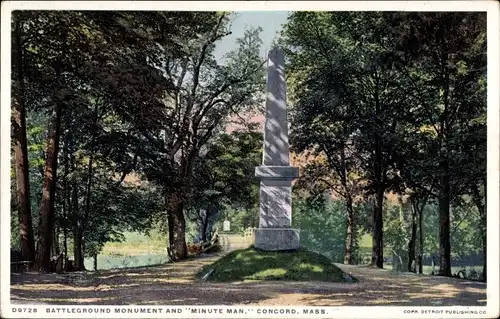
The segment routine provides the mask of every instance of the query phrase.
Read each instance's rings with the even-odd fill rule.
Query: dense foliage
[[[353,262],[350,253],[355,242],[356,226],[354,214],[356,197],[373,200],[372,222],[368,226],[373,238],[372,265],[382,267],[384,260],[384,227],[388,230],[389,241],[400,250],[406,245],[410,267],[415,258],[422,260],[423,246],[423,228],[421,220],[428,217],[421,213],[428,201],[437,203],[439,231],[439,274],[451,276],[451,227],[460,210],[475,210],[481,220],[476,229],[485,235],[486,111],[486,14],[479,13],[306,12],[293,12],[282,33],[281,42],[286,49],[288,62],[288,74],[292,108],[292,144],[297,152],[311,150],[314,154],[326,157],[325,161],[308,165],[305,178],[319,181],[345,201],[347,214],[346,263]],[[400,218],[383,207],[389,193],[397,197],[394,201],[406,207]],[[393,228],[402,228],[407,237],[396,240]],[[482,236],[484,255],[486,237]]]
[[[264,60],[260,57],[260,28],[248,28],[221,63],[213,54],[220,40],[230,34],[231,13],[221,12],[137,12],[15,11],[12,23],[12,246],[21,250],[22,258],[33,262],[40,271],[48,271],[53,255],[73,256],[75,268],[84,269],[84,256],[96,256],[107,242],[123,240],[123,232],[163,231],[169,258],[174,261],[187,258],[186,240],[205,241],[223,220],[230,220],[234,232],[258,226],[258,184],[254,178],[254,168],[261,163],[262,134],[251,125],[240,131],[228,130],[235,119],[241,119],[262,106],[265,80]],[[290,138],[295,164],[301,167],[301,177],[294,183],[293,226],[300,228],[303,246],[348,264],[366,262],[380,268],[390,260],[399,260],[403,269],[420,272],[435,254],[439,275],[451,275],[452,262],[480,254],[486,271],[486,13],[477,12],[295,12],[291,14],[277,42],[285,51],[291,126]],[[370,256],[361,242],[369,232],[373,238]]]
[[[197,185],[193,177],[215,167],[216,163],[194,170],[196,163],[210,163],[216,151],[212,145],[205,160],[204,147],[229,125],[233,115],[250,111],[260,102],[264,76],[263,62],[259,55],[260,29],[248,29],[221,65],[213,57],[215,44],[230,33],[229,26],[232,14],[220,12],[131,12],[15,11],[12,23],[12,81],[13,191],[13,216],[18,216],[17,229],[13,242],[18,244],[24,259],[35,262],[38,269],[48,272],[51,256],[60,254],[59,238],[63,238],[64,255],[68,256],[68,239],[74,251],[74,267],[83,269],[83,256],[96,255],[107,241],[120,240],[122,231],[133,230],[147,231],[163,218],[168,230],[168,250],[171,260],[186,258],[184,210],[204,185]],[[220,172],[225,181],[241,176]],[[235,188],[222,191],[226,197]]]

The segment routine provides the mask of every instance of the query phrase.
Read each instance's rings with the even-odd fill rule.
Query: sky
[[[286,23],[287,17],[289,13],[288,11],[242,11],[240,12],[236,12],[237,16],[232,21],[231,29],[232,34],[222,39],[216,46],[214,54],[217,60],[221,63],[223,55],[233,49],[235,45],[235,40],[243,36],[246,26],[252,27],[262,26],[261,38],[263,42],[261,49],[261,56],[266,57],[274,38],[278,36],[278,34],[281,29],[282,24]]]
[[[222,63],[224,54],[234,49],[236,45],[235,40],[243,36],[246,27],[256,27],[260,26],[263,29],[260,35],[263,42],[262,44],[260,53],[263,58],[267,58],[267,54],[271,48],[271,45],[274,39],[278,37],[279,32],[282,28],[282,25],[286,23],[288,14],[292,12],[284,11],[242,11],[235,13],[238,15],[232,21],[231,28],[232,34],[222,39],[216,46],[214,55],[218,62]],[[246,121],[263,124],[264,120],[264,114],[256,114],[254,115],[248,115]],[[234,124],[227,127],[227,132],[229,133],[239,128],[243,128],[240,125]]]

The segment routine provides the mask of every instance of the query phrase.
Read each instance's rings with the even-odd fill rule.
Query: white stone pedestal
[[[268,251],[278,251],[295,250],[300,248],[300,237],[298,229],[286,228],[259,228],[255,230],[253,241],[254,245],[256,248]]]
[[[290,229],[292,220],[291,191],[291,181],[298,177],[298,168],[289,166],[260,166],[255,169],[255,176],[260,179],[260,210],[259,227],[255,232],[255,236],[253,240],[255,247],[264,250],[272,251],[283,250],[292,250],[300,248],[300,238],[298,229]]]

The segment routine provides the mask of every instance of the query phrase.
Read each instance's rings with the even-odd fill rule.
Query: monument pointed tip
[[[281,46],[276,45],[271,48],[270,52],[274,52],[279,51],[277,52],[282,52],[283,50]]]
[[[271,60],[279,59],[280,61],[284,59],[284,52],[282,48],[278,46],[275,46],[269,51],[268,58]],[[279,64],[283,64],[283,62],[276,62]]]

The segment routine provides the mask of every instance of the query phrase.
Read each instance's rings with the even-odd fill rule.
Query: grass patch
[[[101,255],[114,256],[138,256],[150,254],[166,254],[165,248],[167,247],[167,240],[164,240],[155,236],[149,236],[136,232],[124,232],[125,241],[119,242],[107,242],[104,246],[101,252]]]
[[[342,271],[333,264],[330,259],[322,255],[302,249],[296,251],[276,252],[263,251],[250,247],[250,248],[234,251],[220,259],[214,263],[206,266],[197,274],[197,278],[200,279],[213,268],[214,270],[208,278],[207,281],[217,281],[221,282],[251,280],[277,280],[341,282],[345,281]]]
[[[116,255],[112,256],[108,255],[98,255],[97,262],[98,270],[103,270],[123,268],[144,267],[153,265],[157,265],[167,263],[169,260],[166,254],[145,254],[143,255],[136,255],[124,256]],[[84,262],[86,269],[90,270],[94,270],[93,258],[86,258]]]
[[[369,248],[371,251],[372,245],[372,236],[369,234],[363,234],[359,240],[359,242],[358,244],[360,248]]]
[[[154,242],[146,244],[137,244],[129,243],[123,242],[125,243],[106,243],[101,253],[102,255],[115,256],[131,256],[149,254],[165,254],[166,252],[165,250],[166,244],[159,242],[158,243]],[[163,246],[160,245],[163,244]]]
[[[473,265],[469,266],[452,266],[451,269],[451,274],[455,274],[459,271],[465,269],[466,272],[469,272],[473,270],[477,272],[482,272],[483,266],[481,265]],[[430,265],[423,265],[423,274],[428,275],[432,274],[432,266]],[[392,270],[394,266],[390,263],[384,263],[384,269]],[[439,265],[436,265],[434,270],[437,272],[439,271]]]

